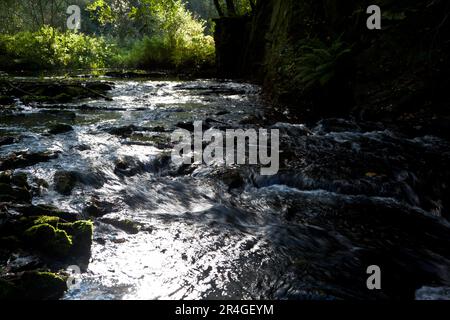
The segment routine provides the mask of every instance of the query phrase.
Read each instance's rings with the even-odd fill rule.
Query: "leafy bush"
[[[181,1],[163,1],[153,5],[151,13],[145,13],[153,18],[153,22],[156,26],[157,31],[153,32],[153,36],[146,36],[139,40],[135,41],[129,50],[123,50],[116,61],[124,66],[131,67],[143,67],[147,68],[156,66],[181,67],[187,66],[192,67],[203,65],[209,65],[213,64],[215,56],[215,49],[213,37],[205,35],[205,28],[206,22],[196,18],[187,10]]]
[[[89,13],[92,21],[96,22],[101,30],[106,31],[105,36],[94,36],[68,31],[63,32],[51,26],[45,26],[36,31],[25,31],[10,35],[0,35],[0,69],[26,70],[33,69],[66,69],[116,67],[163,68],[196,68],[200,66],[209,66],[213,64],[215,55],[214,41],[212,37],[205,35],[205,28],[206,22],[196,17],[185,7],[185,3],[181,0],[142,0],[135,4],[119,5],[120,0],[95,0],[88,5],[86,9]]]
[[[49,26],[45,26],[36,32],[21,32],[14,35],[0,35],[0,41],[3,45],[4,54],[18,61],[23,65],[33,66],[43,69],[68,68],[98,68],[105,67],[112,58],[114,53],[114,45],[106,42],[103,38],[89,36],[68,31],[66,32],[61,32],[54,28]]]

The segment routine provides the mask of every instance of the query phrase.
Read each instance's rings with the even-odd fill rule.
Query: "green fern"
[[[308,41],[308,43],[301,44],[299,48],[300,54],[295,62],[296,68],[296,73],[293,80],[302,85],[306,91],[317,86],[325,86],[334,79],[338,65],[346,55],[351,54],[351,47],[348,47],[345,43],[338,39],[333,42],[329,46],[317,39]]]

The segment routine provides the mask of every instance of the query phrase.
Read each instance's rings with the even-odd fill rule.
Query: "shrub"
[[[168,37],[162,36],[145,37],[141,40],[136,41],[130,49],[122,49],[120,53],[113,59],[115,65],[126,67],[137,67],[141,68],[162,67],[194,67],[214,64],[215,55],[214,40],[209,36],[198,35],[187,40],[178,42],[176,46],[172,46]]]
[[[49,26],[45,26],[36,32],[20,32],[14,35],[0,35],[0,46],[5,54],[23,65],[31,66],[42,69],[71,68],[98,68],[105,67],[112,58],[114,49],[114,45],[106,42],[102,37],[93,37],[86,35],[69,31],[65,32],[61,32],[54,28]]]

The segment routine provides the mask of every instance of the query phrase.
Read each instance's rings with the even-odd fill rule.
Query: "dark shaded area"
[[[280,114],[288,108],[291,117],[302,119],[317,119],[329,116],[352,116],[358,119],[382,121],[400,126],[406,133],[417,134],[431,133],[449,138],[449,98],[447,92],[450,80],[448,55],[450,34],[449,3],[445,1],[416,0],[412,1],[378,1],[382,11],[382,30],[368,30],[366,26],[368,1],[355,1],[343,3],[338,1],[293,1],[268,0],[259,1],[252,18],[224,18],[218,20],[216,33],[218,69],[224,76],[246,77],[262,82],[267,96]]]

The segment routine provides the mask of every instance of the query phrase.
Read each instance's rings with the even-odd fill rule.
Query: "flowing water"
[[[20,135],[20,143],[0,147],[0,156],[19,150],[60,152],[58,158],[22,169],[31,176],[49,182],[49,187],[33,198],[33,203],[53,204],[62,209],[86,213],[93,202],[102,208],[102,217],[96,218],[91,261],[82,275],[80,287],[70,289],[63,299],[194,299],[201,298],[224,299],[298,298],[302,299],[414,297],[416,290],[424,286],[441,287],[450,285],[450,227],[445,219],[448,209],[446,196],[448,176],[444,165],[450,156],[448,143],[435,137],[406,137],[379,124],[330,119],[307,127],[301,124],[275,123],[265,115],[258,87],[250,84],[209,80],[185,81],[153,81],[147,80],[114,80],[113,101],[91,99],[57,106],[51,105],[29,106],[18,103],[18,109],[2,115],[1,134]],[[260,175],[256,167],[242,166],[228,168],[203,166],[176,167],[170,160],[170,134],[180,122],[189,123],[196,119],[205,121],[212,127],[227,128],[263,126],[280,130],[282,147],[280,173],[270,177]],[[70,195],[62,195],[53,188],[53,175],[62,170],[75,173],[79,180]],[[375,264],[383,270],[383,291],[373,292],[366,288],[366,267]],[[64,134],[48,135],[45,130],[53,123],[69,123],[75,130]],[[107,221],[126,220],[138,225],[140,232],[126,232]]]

